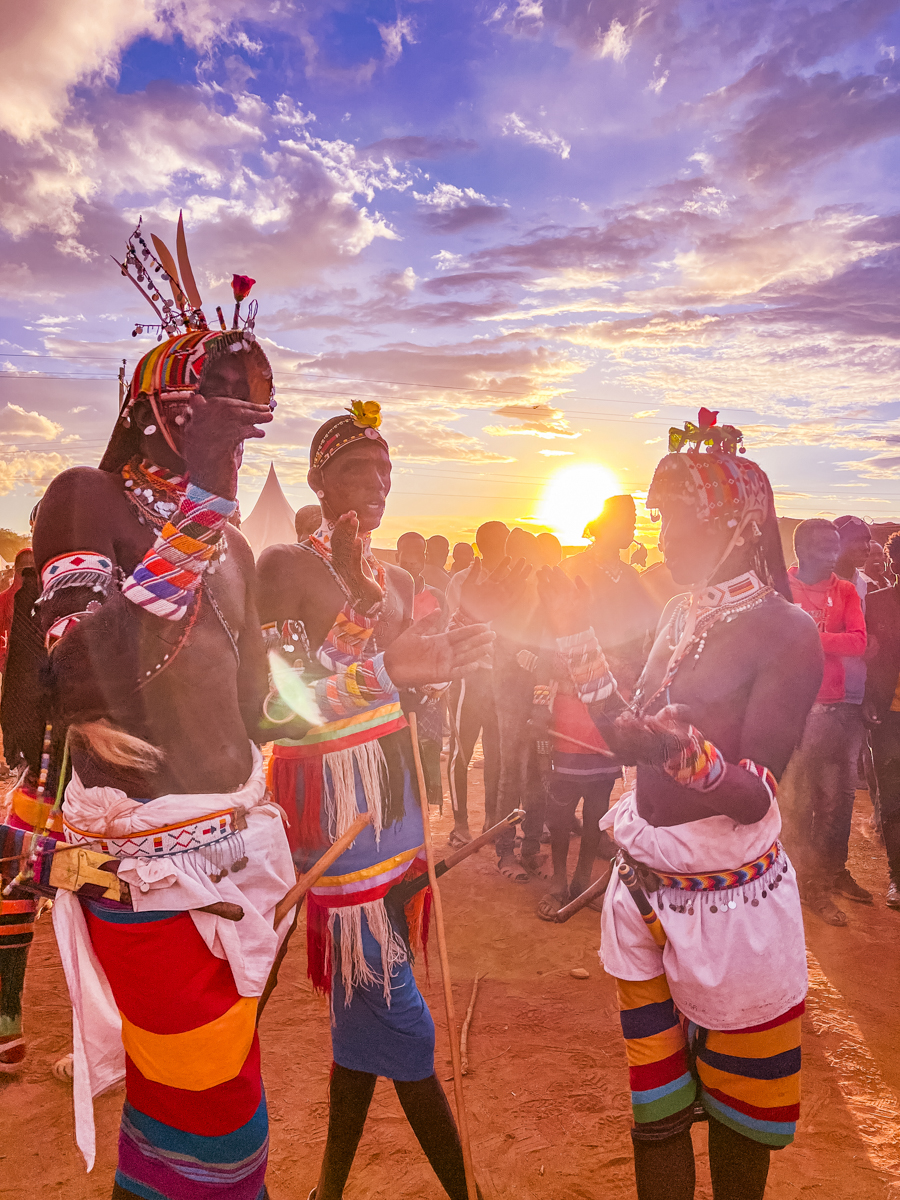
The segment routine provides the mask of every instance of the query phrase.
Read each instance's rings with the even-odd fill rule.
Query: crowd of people
[[[881,558],[862,519],[801,521],[794,534],[795,564],[787,569],[769,479],[742,451],[742,433],[705,411],[671,436],[646,498],[660,518],[664,562],[647,566],[631,495],[610,496],[586,532],[588,547],[566,556],[557,538],[487,521],[470,545],[406,532],[386,557],[371,548],[390,494],[391,456],[378,404],[358,402],[322,423],[310,440],[308,481],[319,502],[299,510],[295,540],[254,556],[239,529],[237,490],[242,445],[274,419],[273,372],[248,320],[216,330],[184,299],[185,331],[161,340],[139,363],[99,468],[71,468],[52,481],[35,512],[32,558],[23,557],[1,609],[9,622],[0,720],[7,762],[17,775],[0,833],[0,1071],[14,1073],[27,1056],[21,1003],[36,909],[52,897],[54,929],[73,1007],[73,1052],[58,1070],[72,1079],[77,1143],[90,1167],[97,1151],[91,1099],[121,1081],[126,1087],[112,1200],[265,1200],[269,1132],[257,1025],[298,918],[297,873],[306,881],[306,947],[311,984],[329,998],[332,1049],[327,1140],[311,1200],[341,1200],[380,1075],[391,1080],[415,1136],[451,1200],[479,1196],[456,1121],[434,1067],[434,1023],[411,966],[429,931],[427,810],[450,796],[454,863],[476,844],[467,784],[475,747],[483,750],[485,817],[502,886],[541,881],[536,917],[549,922],[578,899],[600,908],[601,960],[616,984],[630,1083],[638,1200],[692,1200],[696,1184],[691,1124],[706,1120],[714,1200],[762,1200],[772,1152],[794,1140],[800,1097],[800,1024],[807,987],[803,913],[843,926],[842,902],[875,903],[846,867],[856,783],[867,779],[890,868],[889,907],[900,908],[900,545],[895,534]],[[570,839],[581,841],[570,876]]]

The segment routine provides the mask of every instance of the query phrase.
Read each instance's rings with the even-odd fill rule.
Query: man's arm
[[[852,584],[842,590],[844,602],[844,631],[838,632],[822,631],[820,635],[824,653],[846,657],[862,656],[865,652],[867,640],[865,618],[863,614],[860,598]]]

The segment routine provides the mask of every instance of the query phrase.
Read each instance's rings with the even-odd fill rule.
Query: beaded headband
[[[695,508],[701,521],[720,528],[733,529],[742,521],[766,522],[772,508],[772,496],[768,478],[758,464],[737,456],[744,453],[742,432],[733,426],[716,426],[717,413],[701,408],[698,425],[686,422],[683,430],[672,428],[669,435],[670,452],[658,463],[646,500],[647,509],[658,511],[667,501],[677,499]],[[686,454],[679,453],[686,446]]]
[[[310,446],[310,469],[321,469],[338,451],[357,441],[370,440],[382,446],[387,453],[389,449],[388,444],[378,430],[381,423],[380,405],[374,401],[363,402],[355,400],[345,415],[335,417],[324,423],[314,436]]]

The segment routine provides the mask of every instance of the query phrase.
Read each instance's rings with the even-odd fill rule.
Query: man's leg
[[[479,701],[479,715],[484,763],[485,828],[489,828],[508,814],[511,808],[499,812],[500,741],[496,705],[490,671],[480,671],[473,677],[477,680]]]
[[[638,1200],[693,1200],[695,1186],[695,1166],[690,1130],[697,1086],[689,1068],[687,1044],[682,1028],[676,1016],[665,974],[646,981],[616,980],[621,1020],[629,1069],[634,1125],[631,1132],[633,1144]]]
[[[20,942],[25,935],[30,940],[34,917],[34,901],[4,901],[0,922],[0,1073],[9,1074],[19,1069],[25,1057],[26,1049],[22,1035],[22,999],[29,948],[27,944],[4,945],[4,940]],[[18,905],[29,907],[23,912],[14,911]]]
[[[589,885],[593,865],[602,848],[605,856],[611,858],[615,852],[615,847],[607,833],[599,829],[599,822],[608,810],[610,796],[618,776],[609,774],[582,783],[581,790],[584,798],[583,811],[583,829],[579,854],[570,890],[573,897],[584,891]]]
[[[462,1150],[457,1127],[443,1087],[434,1073],[424,1080],[409,1082],[395,1080],[394,1084],[400,1103],[418,1141],[447,1194],[454,1200],[466,1200],[467,1192]]]
[[[873,758],[880,802],[880,819],[890,875],[890,885],[887,900],[888,905],[893,908],[900,908],[900,713],[887,712],[880,725],[871,729]]]
[[[754,1141],[710,1117],[708,1139],[712,1185],[714,1200],[763,1200],[770,1163],[770,1147]]]
[[[861,704],[844,704],[841,713],[846,745],[845,775],[842,781],[842,796],[831,812],[826,833],[831,861],[834,865],[833,888],[840,895],[861,903],[873,904],[872,894],[854,879],[846,865],[849,849],[849,842],[858,776],[858,766],[861,747],[865,733]]]
[[[531,739],[527,724],[530,715],[533,685],[529,686],[530,679],[514,660],[512,648],[501,643],[497,644],[492,671],[493,688],[497,715],[500,747],[500,766],[498,786],[498,809],[502,815],[517,807],[526,807],[527,746]],[[514,856],[516,830],[509,825],[497,836],[495,847],[498,858],[498,868],[505,877],[518,882],[528,882],[528,873]]]
[[[376,1075],[348,1069],[333,1063],[329,1095],[329,1122],[324,1156],[315,1195],[317,1200],[341,1200],[345,1186],[363,1130],[377,1079]]]
[[[450,739],[447,771],[450,796],[454,819],[454,829],[450,840],[469,841],[470,837],[468,826],[467,797],[467,778],[468,768],[479,732],[477,706],[473,701],[470,679],[464,678],[453,683],[448,692]]]
[[[572,821],[578,801],[582,793],[582,784],[564,776],[552,775],[550,783],[550,794],[547,801],[546,822],[549,829],[553,874],[549,891],[541,900],[536,911],[543,920],[553,921],[557,910],[569,900],[567,862]]]

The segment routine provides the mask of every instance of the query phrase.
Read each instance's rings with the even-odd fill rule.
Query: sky
[[[354,398],[379,400],[396,468],[381,544],[409,528],[469,540],[484,519],[555,530],[569,542],[609,490],[644,494],[670,425],[693,419],[702,404],[743,429],[749,453],[769,471],[781,514],[900,516],[900,375],[898,161],[900,8],[885,1],[730,3],[723,0],[463,0],[92,0],[34,0],[6,9],[0,59],[0,250],[5,288],[0,333],[0,525],[25,531],[29,511],[53,475],[73,464],[97,464],[116,413],[118,365],[130,372],[153,340],[130,332],[150,311],[113,263],[138,219],[171,246],[180,209],[206,314],[229,303],[232,272],[256,278],[257,333],[273,364],[279,409],[264,441],[247,446],[239,499],[249,513],[272,461],[294,506],[311,501],[305,480],[310,432]]]

